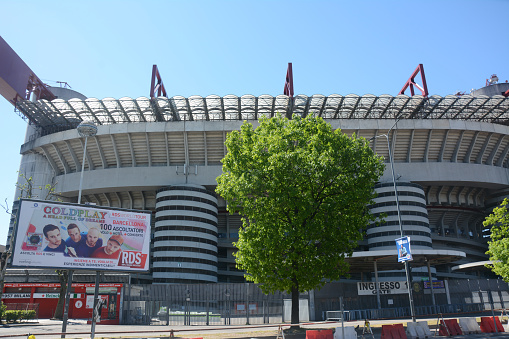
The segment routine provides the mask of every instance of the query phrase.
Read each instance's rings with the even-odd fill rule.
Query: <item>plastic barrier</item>
[[[481,317],[481,323],[480,328],[483,333],[495,333],[498,329],[498,332],[505,332],[505,331],[498,317],[495,317],[496,326],[495,330],[495,325],[493,319],[493,317]]]
[[[500,332],[505,332],[504,328],[500,321],[499,317],[495,317],[496,325],[499,333]]]
[[[430,332],[429,326],[427,321],[419,321],[418,323],[417,321],[418,328],[420,328],[424,333],[424,337],[431,337],[432,335],[431,330]]]
[[[451,334],[449,328],[447,327],[447,323],[444,323],[444,321],[440,320],[439,331],[439,335],[442,336],[450,336]]]
[[[482,333],[482,332],[478,323],[476,319],[477,318],[468,318],[469,328],[476,333]]]
[[[333,331],[332,329],[328,329],[326,330],[321,330],[320,333],[322,334],[321,338],[324,339],[333,339]]]
[[[328,329],[326,330],[307,330],[306,333],[306,339],[333,339],[333,331],[332,329]]]
[[[481,330],[475,318],[459,318],[459,324],[465,334],[472,334],[481,333]]]
[[[407,339],[407,336],[404,327],[402,323],[398,323],[393,325],[393,329],[397,334],[398,338],[405,339]]]
[[[393,339],[391,331],[392,329],[392,325],[382,325],[382,328],[381,339]]]
[[[407,336],[403,326],[403,324],[396,324],[392,325],[382,325],[382,330],[381,339],[407,339]]]
[[[495,331],[493,320],[491,317],[481,317],[481,321],[480,328],[483,333],[494,333]]]
[[[334,336],[333,339],[353,339],[357,339],[357,333],[354,327],[352,326],[346,326],[348,327],[344,327],[344,338],[342,336],[342,331],[343,331],[341,327],[337,327],[335,330]]]
[[[451,335],[454,336],[459,335],[463,335],[463,333],[458,323],[457,319],[447,319],[445,321]]]
[[[429,329],[427,322],[423,321],[421,322],[407,322],[407,337],[414,338],[419,338],[419,339],[431,337],[432,335],[430,330]],[[427,331],[425,329],[426,327]]]
[[[391,335],[393,339],[399,339],[399,332],[397,328],[393,325],[391,327]]]
[[[417,328],[419,327],[416,323],[412,322],[407,322],[407,327],[406,333],[407,331],[407,337],[411,338],[412,339],[417,338],[421,338],[417,332]]]
[[[440,325],[439,334],[445,336],[452,336],[461,335],[463,334],[461,329],[457,321],[457,319],[445,319],[444,321],[440,320]]]

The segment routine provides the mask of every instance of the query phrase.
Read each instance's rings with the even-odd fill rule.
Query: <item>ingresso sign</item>
[[[18,214],[12,262],[12,266],[21,267],[32,267],[66,269],[78,269],[120,271],[149,271],[149,260],[151,217],[151,212],[138,212],[126,210],[98,208],[91,205],[66,204],[26,199],[21,201]]]
[[[408,293],[407,283],[403,281],[385,281],[381,282],[378,282],[378,289],[380,294],[403,294]],[[377,295],[376,282],[358,282],[357,285],[358,291],[358,295]]]

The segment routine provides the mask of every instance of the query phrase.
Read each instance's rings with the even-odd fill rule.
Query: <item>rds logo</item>
[[[118,265],[126,267],[125,266],[133,268],[142,268],[144,267],[147,255],[140,252],[128,251],[123,251],[120,256]]]

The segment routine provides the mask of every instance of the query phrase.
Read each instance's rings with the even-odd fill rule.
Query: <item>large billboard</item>
[[[15,234],[15,241],[11,266],[68,269],[106,270],[123,271],[149,271],[149,255],[151,232],[151,213],[126,210],[98,208],[93,205],[87,205],[67,204],[25,199],[20,201]]]

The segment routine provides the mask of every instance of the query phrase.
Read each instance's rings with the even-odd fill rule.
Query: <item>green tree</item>
[[[492,269],[494,272],[502,277],[504,281],[509,282],[509,216],[507,208],[509,201],[506,197],[499,207],[494,208],[493,212],[487,217],[483,223],[484,226],[491,229],[490,241],[488,241],[489,250],[486,252],[492,262],[492,264],[486,266]]]
[[[295,116],[290,120],[279,115],[273,118],[262,118],[256,130],[251,123],[244,123],[239,131],[230,132],[226,140],[227,154],[223,160],[223,173],[218,179],[217,191],[228,203],[228,212],[242,215],[243,223],[236,246],[238,250],[235,255],[238,268],[246,271],[246,279],[260,284],[264,292],[284,291],[292,294],[292,325],[299,322],[299,293],[321,286],[328,280],[337,280],[348,274],[348,264],[343,260],[351,253],[363,236],[363,230],[373,218],[367,207],[375,196],[373,188],[384,170],[383,159],[372,152],[364,138],[348,137],[339,130],[333,131],[331,126],[322,119],[312,116],[304,118]]]

